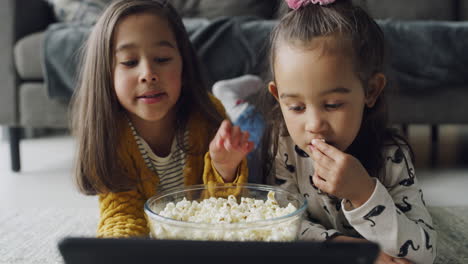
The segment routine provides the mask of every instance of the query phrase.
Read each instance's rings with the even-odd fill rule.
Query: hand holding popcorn
[[[247,131],[243,132],[238,126],[232,126],[229,120],[224,120],[221,125],[216,135],[210,144],[209,149],[211,158],[214,166],[219,173],[223,178],[225,182],[232,182],[236,175],[237,168],[243,159],[254,147],[254,143],[248,140],[250,135]]]
[[[315,172],[313,176],[313,183],[322,191],[340,198],[344,198],[350,201],[352,205],[356,208],[365,203],[372,194],[376,183],[369,175],[359,160],[352,156],[339,150],[333,146],[328,144],[323,141],[314,139],[311,148]]]

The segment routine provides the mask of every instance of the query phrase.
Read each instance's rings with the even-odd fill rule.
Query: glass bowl
[[[302,218],[307,205],[307,201],[303,196],[298,193],[294,193],[278,187],[266,185],[254,184],[237,184],[213,185],[197,185],[187,186],[160,193],[148,199],[145,204],[145,211],[150,229],[150,237],[158,239],[195,240],[238,241],[292,241],[297,240]],[[160,215],[168,203],[176,203],[183,200],[200,202],[211,197],[220,198],[227,198],[229,194],[233,194],[238,202],[244,197],[267,201],[269,191],[274,192],[274,197],[280,207],[286,207],[290,203],[296,208],[294,211],[285,215],[264,220],[256,220],[248,222],[224,223],[193,222],[177,220]]]

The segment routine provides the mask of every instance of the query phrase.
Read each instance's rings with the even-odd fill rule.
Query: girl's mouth
[[[308,148],[313,151],[315,148],[315,146],[311,143],[313,142],[309,142],[309,144],[307,144]],[[332,142],[329,142],[324,139],[316,139],[319,140],[329,145],[330,145],[334,146]]]
[[[331,143],[322,138],[318,138],[313,140],[318,140],[328,144],[332,144]],[[313,146],[312,141],[312,139],[308,144],[308,145]]]
[[[144,103],[151,104],[157,103],[164,99],[164,98],[167,94],[163,92],[164,93],[159,93],[149,94],[137,97],[138,100],[142,100]]]

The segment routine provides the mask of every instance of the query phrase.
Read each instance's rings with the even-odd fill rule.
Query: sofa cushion
[[[207,18],[209,19],[224,16],[256,16],[265,19],[271,19],[275,16],[279,1],[277,0],[221,0],[223,1],[215,0],[173,0],[171,2],[181,15],[185,17],[196,17]]]
[[[60,128],[67,128],[69,123],[68,110],[68,101],[64,101],[57,99],[53,100],[48,97],[47,90],[44,82],[27,82],[19,86],[19,112],[21,113],[20,118],[20,125],[26,127],[37,127]]]
[[[170,0],[181,16],[186,17],[213,18],[221,16],[233,16],[237,15],[250,16],[257,16],[264,19],[269,19],[274,18],[279,0],[221,0]],[[46,0],[53,5],[55,15],[58,20],[62,22],[77,22],[89,24],[94,24],[100,13],[112,0],[96,0],[92,1],[72,0]]]
[[[459,16],[461,21],[462,20],[468,20],[468,1],[460,1]]]
[[[44,34],[42,31],[37,33],[31,34],[23,38],[16,43],[14,50],[14,60],[18,75],[19,75],[22,80],[43,80],[43,76],[41,64],[42,58],[42,54]]]
[[[91,1],[75,0],[47,0],[53,7],[55,15],[58,21],[65,22],[77,22],[90,24],[94,24],[102,10],[112,1],[110,0],[95,0]]]
[[[453,20],[455,17],[454,10],[455,1],[449,0],[451,1],[443,0],[445,1],[435,0],[360,0],[361,4],[365,7],[372,16],[377,19],[384,19],[388,18],[408,20]]]
[[[445,87],[440,87],[439,92],[435,93],[423,92],[416,94],[409,94],[402,90],[401,92],[395,91],[391,92],[387,98],[391,123],[404,124],[468,124],[468,116],[466,113],[466,102],[468,102],[468,90],[466,86],[447,86]]]

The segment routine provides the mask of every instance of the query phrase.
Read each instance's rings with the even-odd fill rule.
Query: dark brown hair
[[[378,25],[362,8],[355,6],[349,0],[337,0],[334,4],[323,6],[316,4],[311,4],[302,7],[297,10],[289,10],[282,18],[272,32],[270,43],[270,73],[274,81],[276,53],[279,43],[286,43],[308,49],[312,40],[317,37],[328,36],[336,37],[342,48],[351,56],[356,73],[362,83],[366,94],[368,93],[368,82],[375,74],[384,72],[385,44],[383,32]],[[405,139],[400,136],[392,129],[388,128],[388,116],[385,99],[385,88],[372,108],[365,107],[362,124],[357,136],[346,152],[358,158],[371,176],[377,177],[384,164],[384,157],[380,154],[388,141],[398,144],[402,142],[409,146]],[[265,165],[262,177],[267,177],[271,172],[278,147],[278,140],[280,136],[287,135],[287,129],[279,105],[274,97],[270,95],[267,89],[263,89],[260,99],[260,110],[265,119],[266,126],[262,142],[262,155]]]
[[[197,111],[205,117],[210,127],[210,136],[215,133],[223,118],[210,99],[200,70],[198,58],[189,38],[181,18],[167,0],[120,0],[112,3],[103,13],[92,30],[84,48],[83,64],[81,70],[78,86],[72,98],[72,131],[77,140],[77,151],[75,169],[75,175],[80,191],[86,194],[121,191],[135,188],[135,183],[125,172],[125,168],[121,168],[117,153],[117,143],[121,136],[122,127],[118,120],[126,112],[118,101],[114,91],[112,74],[114,62],[113,47],[113,37],[116,26],[124,18],[131,15],[142,13],[150,13],[167,19],[177,42],[183,65],[181,94],[176,105],[177,121],[177,137],[181,143],[184,134],[190,113]],[[189,147],[183,149],[188,153]]]

